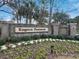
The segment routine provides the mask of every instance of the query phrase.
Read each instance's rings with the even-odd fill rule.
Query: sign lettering
[[[15,32],[18,32],[16,33],[21,32],[19,33],[26,32],[48,32],[48,28],[44,27],[15,27]]]

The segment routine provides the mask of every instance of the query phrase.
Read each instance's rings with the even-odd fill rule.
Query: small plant
[[[45,49],[44,48],[40,48],[36,53],[35,59],[46,59],[46,55],[47,53]]]
[[[51,46],[50,48],[51,50],[51,54],[55,53],[54,52],[54,46]]]

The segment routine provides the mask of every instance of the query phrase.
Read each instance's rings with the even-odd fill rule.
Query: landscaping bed
[[[38,41],[36,40],[25,42],[26,41],[19,43],[15,43],[11,48],[11,44],[6,43],[8,44],[4,44],[9,48],[1,50],[0,51],[0,59],[60,59],[58,58],[62,59],[64,57],[67,59],[68,58],[73,59],[71,58],[75,59],[79,59],[79,42],[78,41],[66,40],[52,39],[39,39]]]

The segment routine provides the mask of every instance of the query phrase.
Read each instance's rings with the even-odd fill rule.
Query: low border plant
[[[52,35],[33,35],[35,36],[30,36],[18,37],[9,37],[4,39],[0,39],[0,46],[1,46],[8,43],[16,43],[24,41],[28,41],[41,39],[51,39],[49,38],[56,40],[54,39],[58,40],[56,39],[60,40],[58,39],[65,40],[75,40],[79,41],[79,37],[77,36],[72,37],[74,36],[68,36],[56,35],[58,36]]]

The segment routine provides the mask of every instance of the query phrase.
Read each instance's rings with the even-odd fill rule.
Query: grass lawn
[[[17,46],[16,48],[9,48],[8,50],[0,51],[0,59],[79,59],[79,43],[74,43],[66,41],[65,42],[61,42],[57,41],[53,42],[48,41],[48,43],[46,40],[45,42],[37,43],[26,45]],[[53,48],[50,47],[53,46]],[[52,49],[53,52],[51,52]]]

